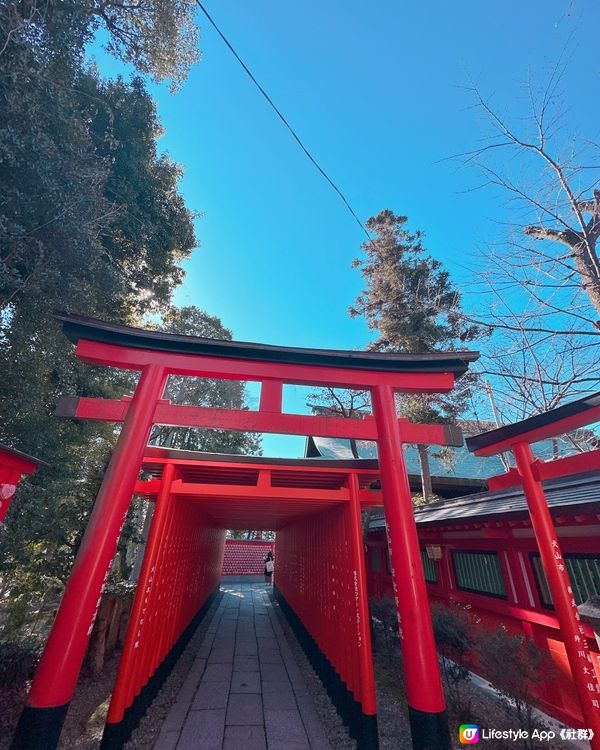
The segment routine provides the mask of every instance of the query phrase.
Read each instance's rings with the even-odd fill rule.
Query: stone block
[[[231,693],[261,693],[261,684],[260,673],[257,671],[240,671],[234,670],[232,675],[231,684]]]
[[[244,726],[255,725],[263,725],[262,700],[260,694],[250,693],[230,694],[226,720],[226,725],[240,725]]]

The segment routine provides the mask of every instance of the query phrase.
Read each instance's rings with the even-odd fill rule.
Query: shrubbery
[[[41,653],[41,647],[39,642],[33,639],[18,641],[0,641],[0,687],[10,687],[24,682],[32,678]]]
[[[549,658],[540,651],[535,642],[522,636],[508,634],[505,627],[501,626],[493,631],[483,630],[477,633],[475,641],[475,652],[485,677],[491,682],[494,689],[499,695],[507,699],[514,708],[519,727],[527,730],[530,738],[535,725],[533,718],[535,687],[541,683],[554,679],[554,667]],[[534,748],[533,740],[525,740],[523,747]]]
[[[466,694],[465,687],[469,677],[469,671],[465,665],[468,661],[473,647],[472,627],[474,618],[463,607],[448,607],[437,604],[431,607],[432,621],[436,643],[442,655],[441,666],[442,677],[449,702],[457,715],[464,715],[470,712],[470,703]]]
[[[371,623],[375,622],[382,634],[388,659],[391,658],[394,639],[398,637],[398,624],[396,604],[393,598],[387,596],[381,599],[371,598],[369,601],[369,607],[371,618]],[[376,636],[377,630],[372,628],[374,645],[377,646],[378,637]]]
[[[534,641],[523,636],[510,634],[503,625],[492,631],[480,627],[477,618],[464,607],[433,604],[432,609],[432,621],[437,645],[442,655],[441,670],[450,709],[456,716],[463,717],[472,713],[467,688],[470,666],[488,680],[497,694],[507,700],[506,706],[512,723],[527,731],[530,738],[535,725],[533,715],[536,685],[554,678],[554,668],[549,658],[541,652]],[[533,740],[523,740],[525,748],[534,748]]]

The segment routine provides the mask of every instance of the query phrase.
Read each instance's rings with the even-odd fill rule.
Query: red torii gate
[[[381,481],[398,610],[409,714],[414,750],[443,750],[451,748],[442,688],[403,453],[402,443],[456,444],[463,439],[443,425],[416,425],[397,417],[394,392],[427,393],[451,391],[456,376],[463,374],[479,354],[471,352],[438,352],[421,355],[288,348],[175,335],[137,329],[78,316],[59,316],[66,334],[77,345],[76,354],[86,363],[141,371],[134,397],[117,402],[99,399],[80,399],[63,404],[62,415],[124,422],[120,437],[101,487],[13,741],[14,750],[53,750],[56,746],[80,670],[109,568],[145,453],[152,424],[160,424],[377,440]],[[161,400],[169,374],[261,382],[259,411],[233,410],[177,405]],[[359,420],[282,413],[282,392],[284,383],[370,390],[375,418]],[[180,546],[190,553],[201,554],[182,520]],[[161,661],[168,658],[169,637],[165,634],[156,653]],[[208,599],[210,579],[195,584],[199,598]],[[190,613],[174,628],[167,628],[172,638]],[[178,571],[191,575],[187,562]]]
[[[45,466],[44,462],[0,443],[0,523],[2,523],[7,512],[16,489],[23,475],[34,473],[41,465]]]
[[[544,492],[543,481],[600,468],[600,449],[546,462],[532,455],[531,445],[539,441],[559,436],[600,420],[600,394],[596,394],[572,402],[514,424],[499,428],[467,439],[467,447],[478,456],[488,456],[511,450],[517,465],[505,473],[488,479],[488,485],[492,490],[522,485],[542,563],[564,640],[568,661],[579,698],[584,721],[594,734],[591,744],[592,750],[600,750],[600,686],[574,598],[568,571],[563,558],[557,534]]]

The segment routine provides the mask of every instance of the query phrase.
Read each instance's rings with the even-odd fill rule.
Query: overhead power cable
[[[347,209],[370,241],[371,237],[369,232],[359,218],[342,192],[319,164],[304,144],[296,132],[265,90],[260,84],[248,67],[240,57],[234,48],[217,25],[200,0],[196,0],[196,3],[205,16],[255,85],[298,144],[307,157],[342,200]]]

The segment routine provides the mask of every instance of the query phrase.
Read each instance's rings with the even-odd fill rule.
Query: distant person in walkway
[[[270,549],[264,559],[264,575],[266,583],[272,583],[272,578],[274,570],[274,555]]]

